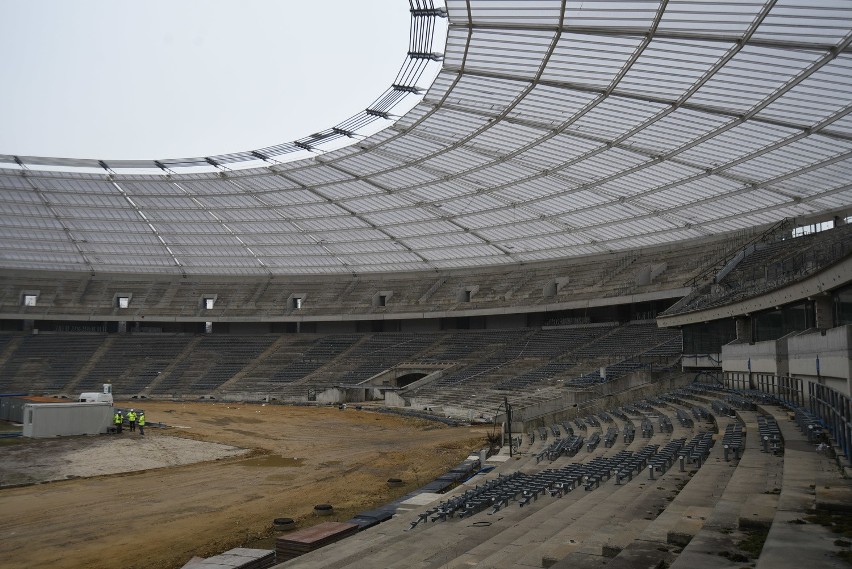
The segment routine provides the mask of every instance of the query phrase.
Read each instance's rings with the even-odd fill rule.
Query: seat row
[[[644,447],[638,452],[629,457],[621,463],[619,468],[616,473],[615,484],[622,484],[626,481],[632,480],[633,476],[642,472],[648,466],[648,461],[655,455],[659,448],[659,445],[653,444]]]
[[[678,438],[670,441],[657,453],[649,459],[649,474],[652,480],[655,475],[664,473],[673,465],[686,441],[685,438]]]
[[[707,408],[698,405],[694,405],[691,410],[693,417],[697,420],[701,420],[707,422],[712,421],[713,417],[711,412]]]
[[[781,452],[783,448],[783,440],[780,429],[775,418],[771,416],[761,415],[757,415],[759,437],[761,441],[761,448],[762,452],[771,452],[776,455]]]
[[[618,429],[615,425],[611,425],[607,427],[607,431],[604,437],[604,444],[605,448],[609,448],[613,447],[618,438]]]
[[[596,449],[599,444],[601,440],[601,436],[600,432],[596,431],[587,438],[586,444],[588,452],[592,452]]]
[[[737,422],[727,424],[727,426],[722,440],[724,447],[724,456],[726,461],[730,461],[729,453],[733,452],[735,459],[739,459],[743,448],[743,436],[742,425]]]
[[[625,444],[629,444],[633,442],[635,438],[635,431],[636,433],[635,425],[628,419],[626,419],[623,438]]]
[[[711,404],[711,408],[714,414],[718,416],[734,417],[736,415],[734,411],[727,402],[720,400],[714,400]]]
[[[673,433],[673,425],[671,419],[666,415],[661,413],[659,416],[659,421],[660,431],[664,433]]]
[[[587,463],[574,463],[558,469],[547,469],[535,474],[528,474],[517,471],[508,475],[502,475],[445,501],[421,513],[410,524],[409,531],[422,523],[444,521],[455,516],[466,518],[491,507],[489,514],[495,514],[515,500],[520,507],[527,506],[544,494],[558,498],[582,486],[588,492],[600,487],[601,483],[615,476],[617,484],[623,484],[648,467],[652,477],[655,472],[665,472],[674,462],[676,456],[685,443],[685,438],[671,441],[660,451],[658,445],[647,445],[638,452],[623,450],[611,457],[597,456]]]
[[[692,428],[694,424],[692,417],[684,410],[679,407],[676,411],[676,417],[679,423],[683,427],[688,428]]]
[[[706,460],[714,444],[713,432],[701,432],[694,436],[683,448],[680,454],[687,463],[692,464],[696,464],[700,467]],[[683,463],[681,466],[683,470]]]
[[[443,521],[457,514],[461,517],[470,516],[493,504],[495,499],[516,490],[515,495],[524,488],[531,477],[526,474],[517,471],[507,475],[500,474],[497,478],[490,480],[483,485],[467,490],[462,494],[441,502],[436,506],[418,515],[417,519],[410,523],[409,529],[414,529],[419,523]]]
[[[732,394],[725,397],[725,402],[729,404],[733,408],[745,411],[755,411],[757,408],[754,401],[746,397],[736,394]]]
[[[558,439],[552,443],[540,453],[536,457],[536,464],[546,458],[552,462],[563,455],[571,457],[575,456],[579,450],[583,447],[584,439],[582,436],[574,435],[569,435],[568,437]]]
[[[642,437],[647,438],[651,438],[654,434],[654,429],[653,424],[649,417],[644,417],[641,421],[641,429]]]
[[[814,443],[819,442],[824,432],[822,424],[818,418],[812,413],[800,407],[795,407],[795,421],[804,434],[806,434],[809,442]]]

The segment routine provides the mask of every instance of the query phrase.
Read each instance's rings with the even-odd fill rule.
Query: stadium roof
[[[342,124],[291,143],[235,154],[187,159],[113,162],[0,155],[0,268],[72,271],[236,275],[325,274],[435,270],[505,265],[624,250],[693,239],[797,216],[837,210],[852,203],[852,4],[842,0],[715,1],[505,0],[448,0],[444,14],[427,0],[412,2],[411,47],[398,77],[370,108]],[[431,86],[419,85],[423,66],[441,57],[433,46],[433,23],[439,17],[449,18],[441,71]],[[406,97],[423,97],[410,113],[395,118],[392,111]],[[388,128],[365,137],[362,133],[386,122]]]

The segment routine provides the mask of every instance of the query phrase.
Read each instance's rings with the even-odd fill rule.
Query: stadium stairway
[[[747,560],[738,557],[737,543],[748,538],[751,530],[765,531],[771,524],[777,507],[778,497],[782,484],[783,458],[769,453],[762,452],[758,440],[758,426],[755,412],[739,411],[738,416],[745,426],[744,449],[737,465],[732,457],[728,466],[734,470],[721,495],[699,530],[671,565],[672,569],[704,569],[740,566]]]
[[[765,411],[772,414],[776,419],[784,439],[784,472],[777,510],[755,569],[774,569],[780,567],[807,567],[811,569],[837,569],[850,566],[832,554],[840,551],[836,543],[838,535],[825,526],[814,523],[802,523],[816,512],[840,514],[848,521],[852,511],[852,480],[844,476],[834,459],[816,451],[785,410],[779,407],[765,406]]]
[[[617,486],[613,480],[607,482],[603,493],[592,492],[558,512],[538,526],[532,536],[547,535],[547,539],[517,545],[520,553],[517,559],[507,565],[496,559],[493,566],[518,568],[539,567],[550,567],[561,559],[568,559],[571,567],[578,566],[577,561],[590,557],[596,558],[598,567],[604,554],[619,546],[613,543],[619,540],[630,540],[647,522],[651,513],[666,506],[666,491],[673,490],[686,474],[674,467],[650,480],[647,470],[634,474],[633,479]],[[648,444],[654,444],[662,447],[673,438],[690,437],[691,433],[677,432],[673,435],[660,433],[651,438],[638,438],[626,448],[638,450]]]
[[[700,528],[703,521],[726,486],[732,472],[730,465],[724,462],[722,445],[717,441],[702,466],[690,465],[688,473],[680,473],[678,465],[653,482],[646,480],[645,498],[635,506],[645,506],[644,510],[628,511],[587,545],[575,547],[568,555],[558,545],[542,552],[541,565],[558,569],[581,569],[601,566],[626,568],[655,567],[662,561],[669,563],[676,557],[670,551],[677,548],[674,544],[690,539]],[[717,418],[719,428],[722,432],[731,418]],[[703,430],[700,425],[695,431]]]
[[[79,392],[78,386],[83,379],[89,376],[96,365],[103,356],[108,352],[115,340],[115,337],[105,336],[101,344],[70,381],[64,387],[64,391],[68,394]]]
[[[281,350],[288,344],[290,339],[286,335],[282,335],[265,348],[263,352],[249,362],[216,389],[217,393],[226,392],[239,385],[245,391],[249,391],[246,387],[247,383],[246,378],[251,376],[252,372],[257,368],[263,365],[268,358]]]
[[[454,550],[426,559],[414,557],[400,563],[392,563],[391,567],[408,567],[460,569],[475,566],[492,567],[499,569],[514,567],[527,567],[527,560],[533,558],[533,567],[540,567],[540,556],[535,549],[550,541],[567,527],[581,528],[592,533],[595,528],[607,524],[611,515],[624,508],[638,488],[640,482],[636,479],[619,487],[610,479],[601,483],[600,488],[590,491],[579,488],[561,498],[553,498],[546,495],[522,508],[514,503],[492,515],[480,514],[466,526],[453,528],[463,536]],[[588,463],[596,457],[612,456],[624,448],[615,447],[608,449],[599,447],[591,454],[584,448],[570,460],[562,458],[550,464],[540,464],[537,471],[572,464]],[[662,435],[658,438],[633,441],[637,449],[649,444],[659,444],[668,439],[669,435]],[[487,524],[488,532],[484,531],[482,526]]]
[[[508,531],[498,534],[462,555],[451,563],[450,567],[464,567],[479,566],[500,568],[526,565],[528,559],[533,559],[533,566],[539,567],[541,555],[536,551],[541,547],[559,538],[560,534],[570,527],[575,527],[572,535],[577,535],[579,529],[592,533],[602,525],[607,524],[610,518],[624,508],[623,501],[630,501],[630,494],[636,491],[636,484],[614,485],[613,480],[601,483],[602,488],[591,492],[586,492],[579,488],[557,500],[543,496],[541,504],[534,504],[526,516]],[[589,453],[583,448],[570,463],[586,463],[594,456],[612,457],[621,450],[624,446],[607,449],[603,452]],[[635,441],[629,450],[638,450],[651,442],[647,440]],[[550,465],[542,463],[545,467],[559,467],[564,465],[565,459],[559,459]],[[652,441],[657,444],[663,441]],[[510,509],[516,508],[510,504]]]

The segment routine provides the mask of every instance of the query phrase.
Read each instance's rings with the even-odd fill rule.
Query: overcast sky
[[[150,159],[204,156],[254,149],[297,139],[328,128],[366,108],[392,83],[406,56],[410,16],[407,0],[308,0],[147,0],[140,2],[117,0],[0,0],[0,79],[0,110],[0,154],[109,159]]]

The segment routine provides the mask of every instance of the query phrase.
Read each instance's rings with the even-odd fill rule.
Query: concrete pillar
[[[736,334],[737,340],[744,342],[751,343],[752,337],[751,317],[747,316],[740,316],[735,319],[736,327]]]
[[[833,298],[829,295],[821,295],[813,298],[815,311],[815,327],[824,330],[834,327],[834,311]]]

